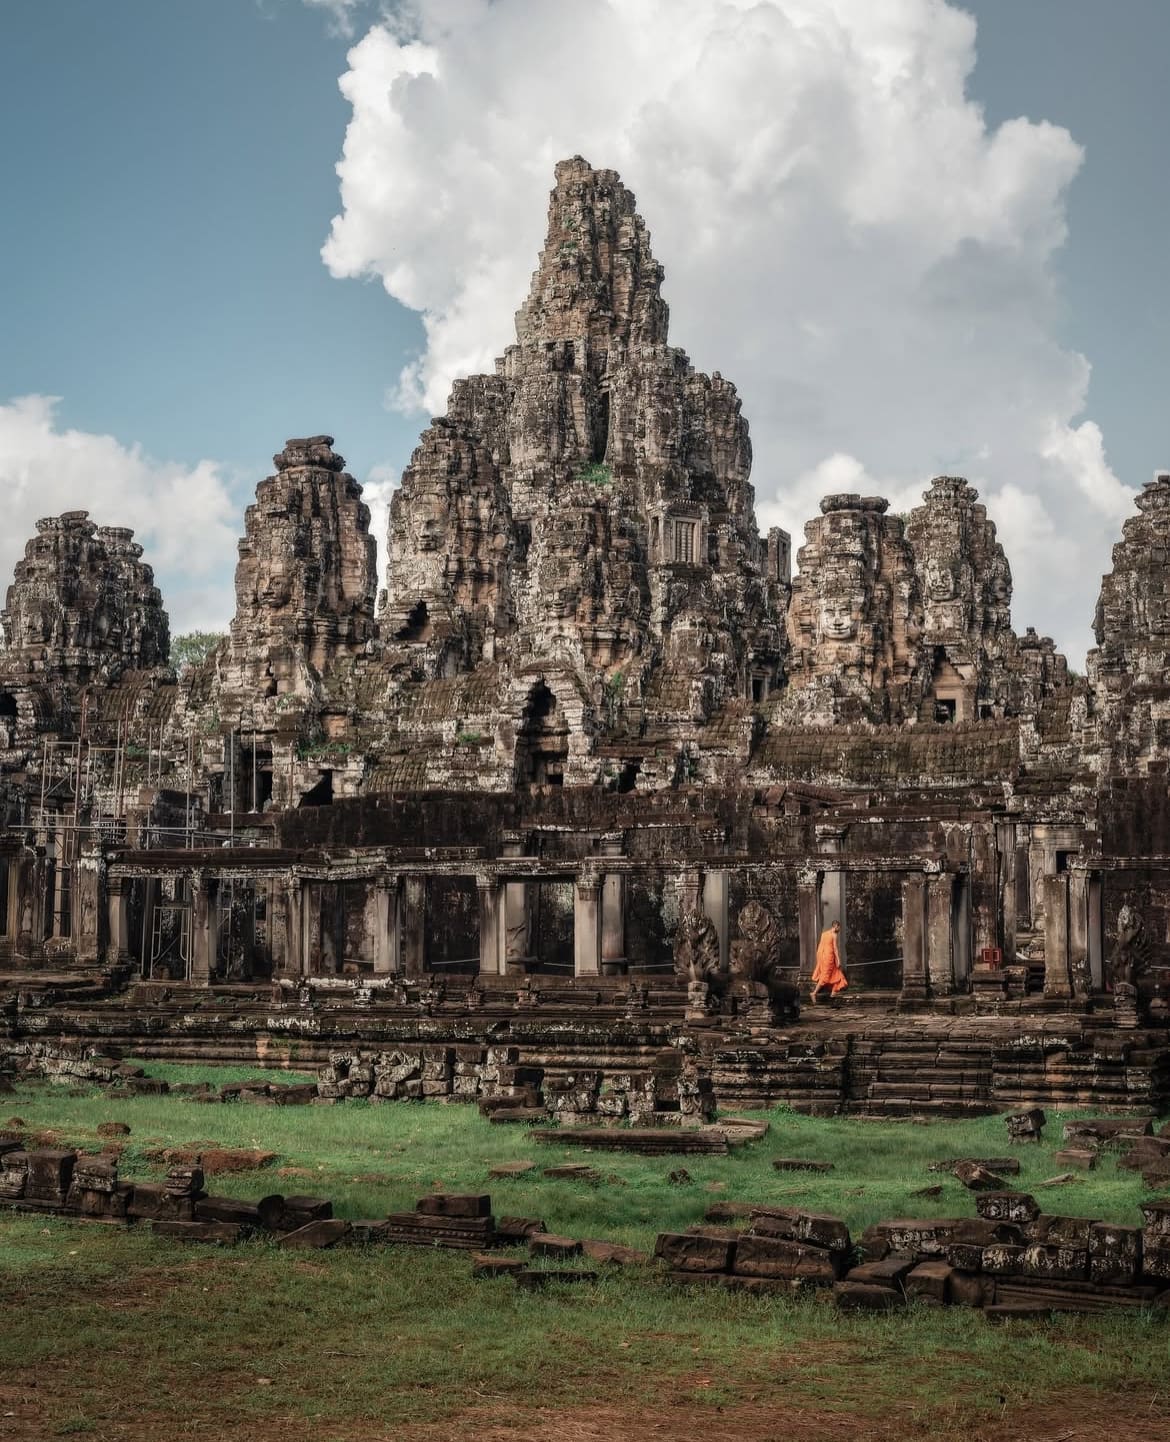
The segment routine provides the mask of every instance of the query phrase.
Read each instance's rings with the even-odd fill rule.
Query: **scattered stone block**
[[[773,1159],[772,1164],[773,1168],[778,1171],[802,1171],[824,1173],[834,1171],[834,1163],[826,1161],[778,1157]]]
[[[939,1184],[935,1184],[918,1189],[910,1193],[913,1198],[924,1199],[936,1199],[942,1196],[945,1188]]]
[[[899,1255],[891,1255],[879,1261],[863,1263],[850,1269],[846,1274],[844,1280],[872,1285],[901,1288],[904,1278],[915,1268],[916,1260],[913,1256]]]
[[[1033,1108],[1020,1113],[1007,1115],[1004,1119],[1009,1137],[1014,1141],[1028,1143],[1037,1143],[1041,1140],[1042,1132],[1047,1120],[1045,1112],[1040,1108]]]
[[[139,1220],[181,1221],[186,1222],[194,1221],[194,1199],[187,1196],[177,1196],[168,1191],[164,1185],[145,1183],[135,1183],[127,1204],[127,1216]]]
[[[985,1192],[976,1198],[976,1208],[980,1218],[991,1221],[1024,1224],[1032,1222],[1040,1213],[1040,1206],[1030,1194],[1006,1190]]]
[[[76,1151],[68,1150],[43,1149],[27,1151],[27,1177],[24,1189],[24,1200],[60,1206],[66,1201],[77,1157]]]
[[[954,1269],[943,1259],[931,1259],[917,1264],[905,1278],[904,1285],[907,1297],[943,1306],[949,1299],[949,1288]]]
[[[291,1249],[326,1249],[335,1245],[346,1237],[351,1229],[350,1223],[344,1219],[328,1217],[310,1222],[280,1236],[277,1245],[282,1248]]]
[[[527,1174],[536,1168],[536,1162],[525,1160],[517,1160],[494,1164],[489,1170],[489,1177],[493,1179],[504,1179],[513,1178]]]
[[[956,1167],[964,1163],[974,1164],[1003,1176],[1011,1176],[1018,1175],[1021,1169],[1021,1163],[1017,1157],[998,1157],[984,1158],[957,1157],[933,1162],[926,1167],[929,1173],[953,1173]]]
[[[476,1218],[491,1216],[491,1200],[489,1194],[465,1194],[435,1193],[419,1199],[416,1203],[416,1211],[424,1215],[457,1218]]]
[[[473,1258],[472,1277],[478,1279],[511,1276],[528,1268],[525,1259],[499,1257],[486,1254],[475,1254]]]
[[[969,1190],[985,1192],[992,1191],[1002,1191],[1004,1187],[1004,1178],[993,1173],[979,1163],[972,1161],[960,1161],[954,1169],[952,1174]]]
[[[497,1240],[501,1245],[526,1244],[531,1234],[547,1232],[547,1228],[543,1219],[517,1216],[502,1216],[497,1220],[495,1231]]]
[[[212,1196],[205,1196],[194,1200],[194,1217],[196,1221],[214,1223],[237,1224],[250,1227],[257,1227],[261,1226],[257,1204],[233,1198]]]
[[[981,1276],[972,1271],[955,1268],[951,1272],[948,1298],[951,1305],[981,1308],[987,1299],[987,1284]]]
[[[846,1280],[835,1283],[833,1289],[835,1303],[840,1310],[847,1311],[857,1310],[866,1311],[890,1311],[904,1306],[905,1299],[901,1289],[861,1282]]]
[[[283,1233],[295,1231],[313,1221],[332,1218],[332,1203],[327,1199],[301,1196],[285,1197],[277,1193],[261,1198],[257,1205],[257,1212],[261,1225],[270,1232]]]
[[[1050,1279],[1069,1281],[1086,1280],[1088,1275],[1088,1247],[1082,1248],[1057,1244],[1035,1244],[1023,1249],[1018,1261],[1016,1270],[1022,1275],[1046,1280]]]
[[[1062,1127],[1062,1139],[1077,1146],[1091,1146],[1099,1148],[1107,1148],[1126,1145],[1131,1139],[1152,1134],[1154,1120],[1150,1117],[1133,1116],[1135,1117],[1078,1119],[1064,1123]]]
[[[849,1252],[852,1244],[847,1225],[840,1219],[829,1215],[798,1210],[778,1208],[752,1216],[751,1230],[758,1235],[769,1236],[806,1243],[833,1251]]]
[[[844,1267],[834,1261],[834,1256],[843,1259],[841,1254],[793,1241],[772,1237],[761,1237],[748,1234],[740,1237],[735,1244],[733,1266],[735,1273],[740,1275],[804,1280],[829,1284],[835,1281]]]
[[[592,1261],[621,1266],[644,1264],[650,1260],[647,1253],[634,1248],[598,1239],[584,1239],[581,1244],[583,1254]]]
[[[1104,1285],[1129,1286],[1137,1281],[1141,1268],[1142,1244],[1141,1228],[1120,1226],[1109,1223],[1095,1222],[1090,1226],[1088,1240],[1089,1274],[1090,1281]]]
[[[601,1181],[601,1172],[587,1164],[567,1163],[545,1168],[542,1175],[546,1178],[556,1180],[568,1180],[583,1181],[592,1183]]]
[[[716,1235],[688,1233],[662,1233],[656,1239],[654,1256],[663,1260],[675,1271],[690,1272],[729,1272],[732,1268],[736,1245],[734,1240]]]
[[[579,1240],[542,1232],[531,1234],[528,1239],[529,1248],[531,1255],[561,1259],[581,1255],[583,1250],[582,1244]]]
[[[1094,1150],[1074,1148],[1066,1148],[1054,1153],[1053,1159],[1058,1165],[1079,1170],[1087,1171],[1095,1169],[1097,1164],[1097,1154]]]
[[[123,1137],[131,1135],[131,1129],[129,1125],[120,1121],[106,1121],[98,1124],[96,1128],[96,1134],[101,1137]]]

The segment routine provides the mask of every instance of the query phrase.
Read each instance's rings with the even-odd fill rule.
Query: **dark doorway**
[[[539,786],[559,786],[563,784],[565,766],[568,754],[568,726],[555,695],[545,683],[541,682],[533,689],[524,712],[516,749],[516,777],[518,785]]]

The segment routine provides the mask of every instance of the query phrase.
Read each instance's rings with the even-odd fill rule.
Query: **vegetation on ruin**
[[[575,478],[595,486],[610,486],[613,481],[613,474],[612,467],[607,464],[598,462],[593,462],[580,465],[575,474]]]
[[[395,1247],[290,1254],[259,1240],[230,1251],[184,1248],[149,1234],[25,1215],[0,1216],[0,1273],[8,1323],[0,1332],[0,1372],[13,1379],[2,1395],[12,1437],[167,1435],[261,1439],[307,1426],[324,1439],[380,1437],[370,1419],[404,1439],[456,1418],[514,1419],[539,1407],[636,1409],[661,1396],[686,1408],[698,1435],[724,1414],[745,1418],[763,1400],[806,1418],[805,1437],[829,1436],[848,1419],[876,1435],[1002,1437],[1033,1408],[1069,1394],[1101,1398],[1139,1387],[1155,1431],[1168,1417],[1165,1326],[1152,1315],[1128,1312],[999,1330],[966,1310],[914,1308],[893,1317],[842,1316],[825,1300],[681,1292],[649,1265],[606,1276],[595,1286],[524,1295],[507,1280],[472,1282],[469,1255]],[[490,1125],[469,1106],[401,1103],[298,1107],[201,1105],[176,1096],[118,1099],[41,1084],[19,1089],[3,1107],[43,1139],[99,1150],[98,1122],[121,1119],[132,1127],[120,1166],[125,1177],[160,1177],[159,1148],[192,1142],[271,1149],[279,1154],[269,1168],[210,1178],[214,1192],[252,1198],[277,1190],[330,1196],[339,1215],[357,1219],[407,1207],[431,1189],[491,1191],[495,1213],[541,1216],[554,1231],[651,1247],[656,1233],[697,1222],[712,1201],[752,1199],[836,1212],[857,1232],[880,1217],[974,1215],[972,1194],[926,1165],[949,1156],[1007,1153],[1001,1118],[921,1125],[849,1119],[814,1120],[774,1110],[767,1139],[724,1157],[644,1158],[537,1144],[525,1127]],[[1058,1172],[1059,1118],[1051,1118],[1045,1145],[1019,1148],[1022,1187],[1035,1189],[1048,1210],[1134,1222],[1143,1183],[1106,1156],[1099,1170],[1047,1191],[1038,1184]],[[152,1065],[151,1074],[220,1083],[272,1072]],[[603,1175],[595,1184],[544,1179],[542,1165],[587,1158]],[[833,1160],[831,1174],[777,1173],[770,1164],[776,1154]],[[488,1180],[491,1164],[523,1158],[537,1169],[519,1178]],[[912,1195],[932,1183],[943,1187],[936,1200]],[[688,1182],[667,1180],[683,1161]]]
[[[172,638],[170,648],[170,662],[177,672],[187,665],[200,666],[226,637],[223,633],[192,631]]]

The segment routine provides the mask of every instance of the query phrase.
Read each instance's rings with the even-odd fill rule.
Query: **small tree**
[[[195,631],[174,637],[171,644],[170,661],[177,672],[187,665],[200,666],[225,637],[223,633]]]

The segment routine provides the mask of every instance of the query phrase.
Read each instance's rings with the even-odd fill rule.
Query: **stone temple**
[[[413,452],[390,510],[386,588],[379,596],[369,511],[328,435],[286,441],[243,519],[231,629],[201,663],[173,669],[164,603],[132,532],[76,511],[40,521],[7,591],[0,656],[0,973],[7,1051],[61,1042],[160,1056],[313,1061],[394,1051],[419,1063],[416,1095],[513,1097],[616,1119],[637,1114],[786,1101],[803,1110],[958,1113],[1035,1101],[1157,1110],[1170,1094],[1170,474],[1145,487],[1103,578],[1086,678],[1074,677],[1050,640],[1013,625],[1011,565],[973,486],[939,475],[906,517],[872,495],[826,495],[795,556],[786,533],[758,530],[748,427],[733,383],[698,372],[673,344],[648,230],[618,176],[575,157],[557,166],[545,247],[495,372],[461,379]],[[811,1007],[808,981],[821,928],[839,919],[849,988],[841,1005]]]

